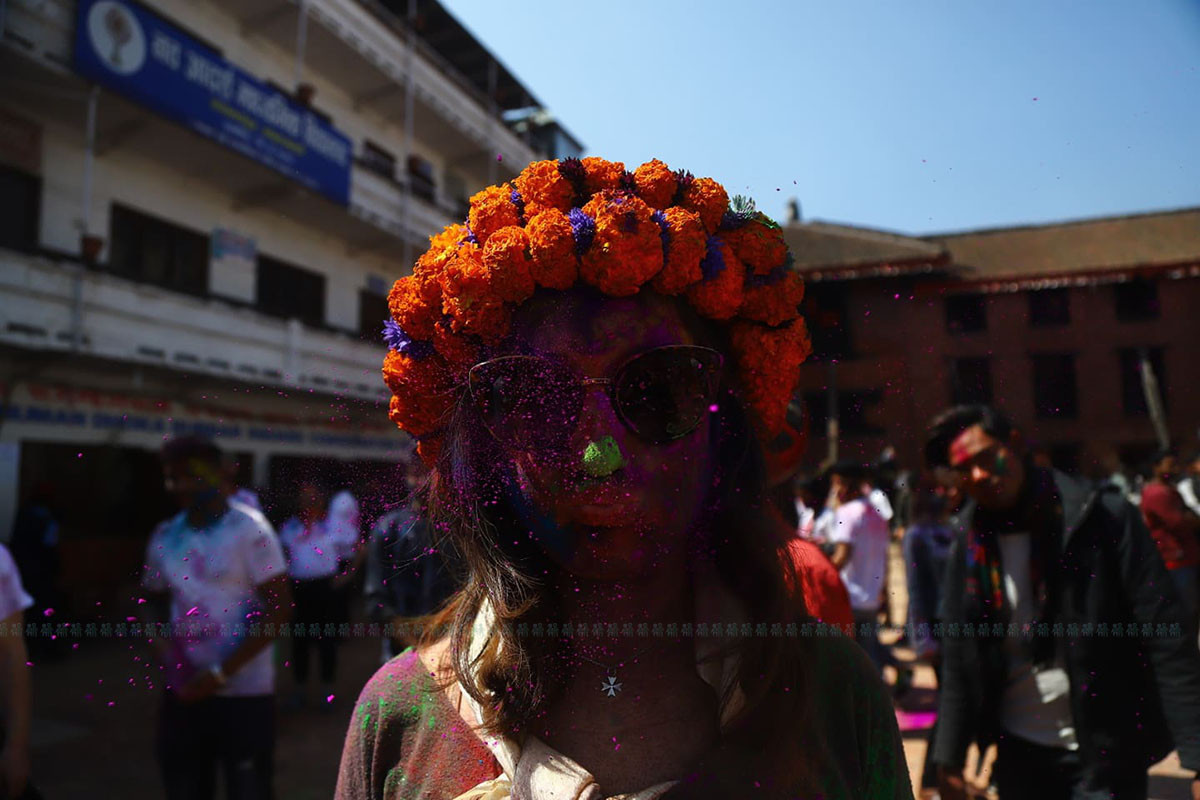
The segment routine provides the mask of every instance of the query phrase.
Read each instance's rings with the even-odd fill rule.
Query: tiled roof
[[[921,239],[883,231],[817,221],[802,223],[790,223],[784,227],[784,235],[795,260],[795,268],[808,278],[815,280],[875,277],[933,271],[948,265],[948,256],[943,245]]]
[[[1200,207],[1180,210],[1076,221],[1045,225],[985,230],[921,237],[932,245],[946,248],[961,278],[970,281],[1024,281],[1056,277],[1067,279],[1159,270],[1200,271]]]

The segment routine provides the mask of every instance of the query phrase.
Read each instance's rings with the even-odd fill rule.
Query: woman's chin
[[[654,567],[641,534],[632,527],[602,527],[578,525],[572,527],[575,533],[574,539],[575,545],[568,556],[560,561],[560,566],[570,575],[584,580],[611,581],[636,580],[649,577]]]

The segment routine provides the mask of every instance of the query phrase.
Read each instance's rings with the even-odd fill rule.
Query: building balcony
[[[424,142],[436,143],[448,166],[485,173],[502,153],[502,173],[515,172],[540,155],[508,128],[486,98],[414,36],[415,47],[410,51],[407,31],[385,8],[358,0],[306,0],[309,15],[303,61],[305,74],[328,81],[351,96],[355,110],[372,110],[386,118],[402,120],[405,114],[405,95],[410,69],[414,94],[414,134]],[[295,52],[300,5],[296,0],[212,0],[219,7],[238,19],[243,33],[262,36],[285,52]]]
[[[379,376],[382,348],[362,342],[346,334],[306,327],[296,320],[278,320],[250,308],[211,298],[195,297],[88,269],[77,263],[0,249],[0,343],[34,350],[68,352],[131,363],[138,363],[260,385],[296,388],[366,400],[383,400],[388,396]]]

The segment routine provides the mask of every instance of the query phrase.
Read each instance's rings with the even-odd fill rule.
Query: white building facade
[[[405,457],[410,445],[386,420],[386,393],[379,376],[387,290],[440,228],[465,216],[467,197],[487,184],[509,179],[533,159],[579,155],[579,145],[559,126],[531,128],[527,120],[547,118],[539,102],[435,0],[43,0],[0,1],[0,366],[0,539],[6,539],[16,505],[36,485],[53,484],[58,502],[92,506],[74,534],[82,541],[122,536],[140,543],[162,500],[153,456],[166,436],[194,432],[210,435],[238,458],[242,483],[284,492],[288,469],[306,461],[331,462],[374,476]]]

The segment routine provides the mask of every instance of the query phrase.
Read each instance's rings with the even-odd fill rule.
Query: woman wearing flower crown
[[[431,469],[429,498],[438,532],[465,567],[462,590],[431,620],[421,645],[389,662],[368,682],[354,712],[342,759],[337,795],[344,800],[379,798],[566,800],[769,797],[912,798],[892,706],[866,655],[850,640],[811,623],[783,526],[765,501],[763,448],[780,434],[809,341],[797,308],[803,292],[778,226],[717,184],[651,161],[630,172],[618,163],[590,158],[532,163],[509,185],[488,188],[472,198],[468,224],[447,228],[391,292],[384,377],[392,392],[390,418],[418,440],[418,453]]]

